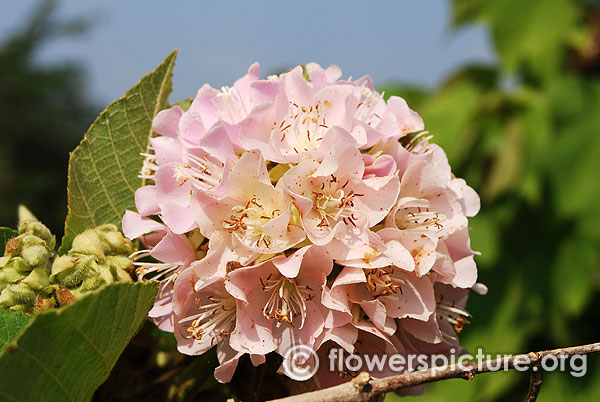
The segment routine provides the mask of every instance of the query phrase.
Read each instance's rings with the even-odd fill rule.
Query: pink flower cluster
[[[479,212],[479,197],[462,179],[454,178],[443,150],[428,141],[422,120],[401,98],[392,96],[387,101],[374,89],[369,76],[356,80],[339,80],[342,71],[335,65],[324,69],[313,63],[260,80],[257,63],[232,86],[218,90],[204,84],[186,112],[179,105],[160,112],[152,122],[155,133],[140,176],[148,183],[136,191],[137,212],[127,211],[123,219],[123,231],[130,239],[140,238],[147,248],[135,254],[138,277],[161,280],[160,293],[149,316],[161,329],[174,332],[180,352],[196,356],[216,346],[220,364],[214,375],[221,382],[230,381],[240,357],[247,353],[255,365],[263,363],[268,352],[283,354],[293,345],[302,344],[322,352],[330,345],[338,345],[349,353],[375,349],[398,353],[432,353],[458,346],[457,336],[470,315],[463,309],[470,288],[484,293],[486,287],[476,283],[477,271],[470,245],[467,218]]]

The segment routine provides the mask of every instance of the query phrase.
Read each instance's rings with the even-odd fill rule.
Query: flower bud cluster
[[[132,267],[132,261],[128,258],[132,250],[131,241],[123,236],[115,225],[109,224],[88,230],[75,237],[71,250],[66,255],[57,256],[55,252],[56,240],[47,227],[37,220],[29,219],[21,223],[18,236],[9,240],[6,245],[4,257],[0,257],[0,308],[24,312],[30,314],[50,308],[67,304],[84,293],[98,288],[105,284],[132,280],[128,272]]]
[[[123,236],[114,224],[107,224],[85,231],[74,238],[71,249],[66,255],[58,256],[52,264],[50,279],[55,283],[66,287],[77,298],[84,293],[93,290],[110,283],[132,281],[129,271],[132,267],[132,262],[128,257],[132,251],[131,241]]]
[[[46,299],[50,297],[49,289],[50,283],[49,277],[52,260],[54,256],[55,238],[42,223],[32,220],[28,220],[20,224],[19,235],[7,242],[4,256],[0,258],[0,308],[4,308],[27,313],[32,313],[37,299]]]

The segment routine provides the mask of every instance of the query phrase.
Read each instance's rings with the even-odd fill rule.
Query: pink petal
[[[152,185],[148,185],[138,188],[135,192],[135,201],[136,207],[139,213],[143,216],[155,215],[159,213],[160,209],[157,202],[157,191],[156,186]]]
[[[167,228],[164,225],[149,218],[143,217],[138,213],[127,210],[124,215],[122,225],[124,235],[130,239],[133,240],[145,234],[156,231],[166,232]]]
[[[177,137],[179,130],[179,123],[180,119],[183,114],[183,110],[178,106],[173,106],[172,108],[160,111],[155,117],[152,124],[152,129],[157,133],[166,136],[173,137]]]

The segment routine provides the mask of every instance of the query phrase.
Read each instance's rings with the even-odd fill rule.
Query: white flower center
[[[410,207],[406,208],[401,208],[396,212],[395,221],[398,228],[402,230],[420,230],[424,229],[426,230],[435,229],[439,231],[443,229],[442,223],[445,217],[437,212],[432,211],[428,208],[416,207]]]
[[[192,322],[187,331],[187,339],[193,338],[200,341],[205,335],[213,339],[229,335],[233,330],[235,326],[236,310],[235,300],[230,295],[211,295],[208,296],[210,303],[206,305],[201,305],[199,298],[195,298],[196,308],[200,311],[199,313],[185,318],[178,322],[183,323]]]
[[[301,318],[301,324],[299,328],[303,328],[307,314],[306,301],[314,299],[313,289],[306,285],[298,285],[294,279],[290,279],[283,276],[279,276],[274,279],[272,273],[264,279],[260,278],[263,292],[270,292],[270,296],[262,311],[262,315],[267,318],[277,320],[277,328],[284,322],[291,325],[294,318],[300,316]]]
[[[326,116],[320,107],[320,101],[317,104],[306,107],[293,103],[290,104],[289,115],[288,119],[283,120],[275,130],[280,136],[281,148],[283,155],[293,155],[318,149],[325,133],[329,128],[326,123]]]
[[[268,249],[271,245],[271,237],[267,235],[263,232],[263,226],[267,223],[281,215],[281,210],[275,209],[268,211],[262,203],[255,196],[243,206],[234,206],[232,209],[232,214],[229,218],[222,221],[222,227],[230,233],[235,233],[248,245],[254,245],[259,248],[262,244]]]
[[[174,178],[180,186],[189,181],[196,189],[203,191],[210,191],[217,187],[221,182],[223,175],[223,164],[216,164],[205,158],[203,158],[187,153],[183,155],[184,162],[174,168]]]
[[[324,179],[320,180],[320,187],[316,186],[318,190],[312,191],[313,199],[313,208],[318,213],[321,220],[317,226],[322,227],[329,227],[333,226],[341,219],[346,225],[351,224],[356,227],[355,221],[359,218],[355,215],[355,211],[353,199],[365,195],[354,193],[352,190],[347,192],[345,189],[349,181],[347,181],[341,186],[336,177],[332,174],[330,179]]]
[[[378,93],[372,91],[366,87],[362,87],[362,95],[354,113],[354,117],[358,120],[366,123],[370,126],[375,124],[382,120],[382,117],[375,112],[377,104],[378,106],[379,101],[383,99],[383,92],[380,96]]]

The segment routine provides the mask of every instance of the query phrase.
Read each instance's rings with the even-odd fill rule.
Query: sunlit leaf
[[[139,154],[146,151],[152,131],[152,120],[159,111],[166,107],[171,88],[172,71],[177,51],[168,56],[153,72],[147,75],[121,98],[110,105],[104,110],[90,128],[84,139],[71,155],[69,166],[68,195],[68,214],[65,226],[65,236],[60,250],[61,254],[67,251],[74,236],[92,227],[107,223],[113,223],[119,225],[125,210],[134,208],[134,191],[143,184],[138,176],[144,158]]]

